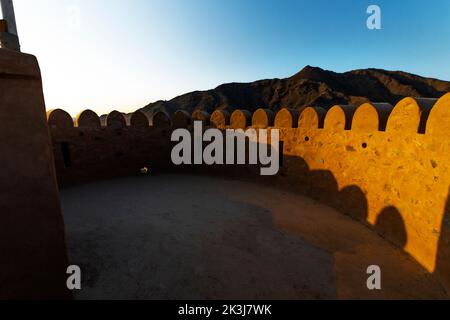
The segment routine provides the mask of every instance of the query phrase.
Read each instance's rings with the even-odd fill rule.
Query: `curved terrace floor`
[[[61,192],[71,263],[81,266],[83,273],[83,289],[75,295],[80,299],[283,299],[410,298],[445,298],[443,288],[411,258],[359,223],[311,199],[281,190],[245,182],[190,175],[161,175],[136,177],[107,181],[66,189]],[[382,291],[369,291],[366,285],[367,277],[366,270],[369,265],[379,265],[382,269]]]

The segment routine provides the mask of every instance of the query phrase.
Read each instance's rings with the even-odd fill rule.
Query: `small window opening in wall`
[[[71,160],[70,147],[68,142],[61,142],[61,148],[64,165],[67,168],[71,167]]]
[[[311,141],[310,140],[310,139],[307,135],[305,138],[306,143],[307,142]]]
[[[362,146],[363,149],[365,149],[369,146],[368,145],[367,143],[363,143]]]

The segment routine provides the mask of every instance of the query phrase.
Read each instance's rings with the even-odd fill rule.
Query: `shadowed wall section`
[[[450,293],[450,260],[448,241],[449,227],[444,213],[448,212],[447,200],[450,183],[450,166],[447,161],[450,154],[450,93],[438,100],[405,98],[395,106],[383,103],[366,103],[360,106],[335,106],[327,112],[321,108],[308,107],[300,113],[287,108],[274,115],[271,110],[260,109],[252,115],[248,111],[236,110],[231,116],[225,111],[215,111],[211,116],[199,110],[192,116],[182,110],[172,115],[172,125],[168,114],[158,113],[154,116],[153,125],[145,128],[145,121],[140,121],[139,131],[133,126],[115,126],[99,127],[98,117],[87,110],[79,116],[74,127],[70,127],[70,119],[61,111],[50,115],[49,122],[52,134],[59,181],[61,186],[81,182],[85,179],[95,179],[137,173],[144,165],[152,168],[152,172],[164,171],[189,172],[230,175],[286,187],[292,191],[305,193],[335,208],[368,226],[415,258],[428,272],[438,274]],[[284,156],[283,165],[278,176],[270,178],[258,176],[260,172],[246,166],[221,166],[216,170],[203,166],[173,167],[170,158],[171,147],[170,136],[173,128],[192,128],[193,119],[221,129],[276,128],[280,130]],[[64,160],[69,149],[71,166],[67,167]]]
[[[102,126],[99,116],[90,110],[86,110],[80,113],[75,122],[76,126],[69,127],[67,117],[59,110],[48,112],[48,119],[51,131],[56,169],[58,173],[58,182],[60,187],[107,178],[138,174],[144,167],[153,170],[162,170],[170,165],[170,145],[166,142],[170,141],[169,129],[171,125],[170,118],[164,113],[155,114],[152,127],[146,115],[139,111],[130,116],[130,122],[128,126],[124,115],[115,111],[106,116],[106,126]],[[175,120],[180,125],[187,126],[188,122],[187,115],[183,113]]]
[[[68,265],[65,242],[64,226],[61,212],[48,127],[46,121],[40,71],[36,58],[32,56],[0,48],[0,132],[1,136],[0,149],[0,227],[0,299],[28,299],[71,298],[66,286],[66,270]],[[59,110],[50,113],[48,120],[50,126],[58,127],[62,130],[73,130],[73,121],[64,111]]]

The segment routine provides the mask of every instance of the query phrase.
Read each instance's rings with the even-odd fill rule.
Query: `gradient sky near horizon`
[[[81,110],[89,108],[101,114],[114,110],[130,112],[157,100],[167,100],[190,91],[211,89],[226,82],[248,82],[260,79],[291,76],[308,64],[339,72],[371,67],[406,71],[424,76],[450,80],[450,0],[400,0],[396,1],[336,0],[72,0],[14,0],[18,30],[23,51],[37,55],[42,72],[47,109],[62,108],[75,115]],[[382,12],[382,30],[367,30],[367,7],[372,4],[380,5]]]

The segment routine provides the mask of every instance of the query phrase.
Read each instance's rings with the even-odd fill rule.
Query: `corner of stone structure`
[[[1,48],[0,56],[0,154],[4,155],[0,159],[0,291],[0,299],[70,299],[71,295],[66,286],[66,270],[68,266],[64,226],[60,203],[48,126],[46,120],[45,106],[39,66],[35,56]]]

